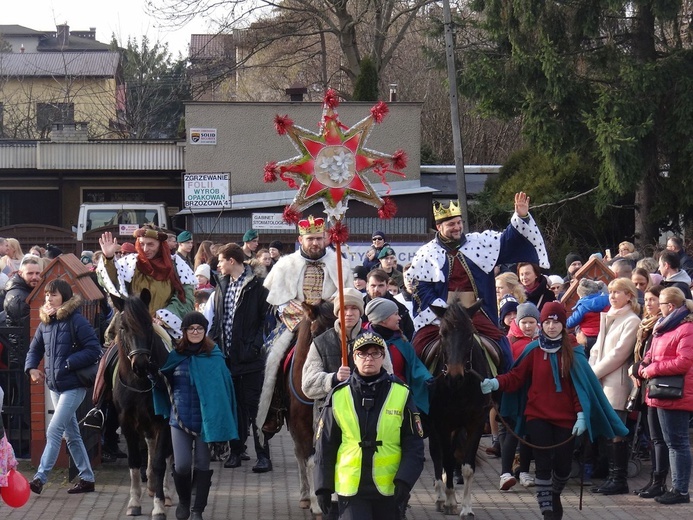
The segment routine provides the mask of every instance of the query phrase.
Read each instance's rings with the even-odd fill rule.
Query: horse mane
[[[317,304],[311,304],[303,303],[304,317],[299,324],[297,330],[296,341],[295,364],[305,360],[310,346],[314,337],[320,334],[333,325],[336,318],[334,314],[332,302],[322,300]]]

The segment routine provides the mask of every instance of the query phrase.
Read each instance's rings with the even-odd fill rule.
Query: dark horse
[[[303,319],[299,324],[296,330],[296,343],[293,351],[289,353],[291,357],[286,371],[283,378],[284,393],[286,397],[287,423],[294,445],[294,451],[299,470],[300,507],[305,509],[310,507],[312,514],[320,514],[313,487],[311,459],[313,451],[313,402],[304,395],[301,389],[302,371],[313,339],[333,326],[335,319],[332,303],[324,301],[316,305],[302,303],[305,314]]]
[[[140,468],[143,462],[140,441],[144,439],[148,447],[147,484],[150,495],[155,497],[152,518],[156,520],[165,520],[164,478],[166,471],[166,459],[172,452],[170,429],[167,420],[154,414],[152,393],[153,383],[147,376],[163,365],[168,355],[166,345],[160,334],[156,332],[148,309],[151,296],[146,288],[139,297],[130,297],[119,301],[114,297],[114,305],[121,311],[118,317],[116,341],[118,348],[118,365],[114,380],[113,401],[117,411],[121,430],[126,440],[131,481],[130,496],[127,511],[128,516],[141,516],[141,487]]]
[[[434,467],[437,510],[449,514],[455,514],[457,503],[455,495],[453,474],[456,464],[461,464],[464,481],[463,496],[459,517],[474,519],[471,502],[471,487],[476,464],[477,452],[491,402],[489,397],[481,393],[480,381],[491,375],[484,348],[469,317],[481,306],[479,301],[467,311],[458,301],[445,308],[431,308],[440,319],[440,353],[434,374],[435,378],[429,416],[430,426],[429,448]],[[446,475],[445,489],[442,477],[443,469]]]

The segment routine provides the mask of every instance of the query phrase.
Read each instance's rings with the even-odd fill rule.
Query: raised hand
[[[515,206],[515,212],[522,218],[527,216],[529,212],[529,207],[530,199],[528,195],[524,192],[520,192],[515,194],[515,198],[514,202]]]
[[[105,257],[109,259],[113,258],[117,250],[118,242],[117,244],[117,239],[113,236],[111,232],[104,232],[99,240],[99,243],[102,251]]]

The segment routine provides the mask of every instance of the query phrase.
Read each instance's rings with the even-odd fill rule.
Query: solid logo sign
[[[203,128],[190,128],[190,144],[197,145],[217,145],[217,129]]]

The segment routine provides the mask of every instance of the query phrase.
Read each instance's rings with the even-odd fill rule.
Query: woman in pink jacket
[[[672,489],[654,499],[661,504],[690,503],[689,488],[691,469],[691,455],[689,437],[689,426],[690,414],[693,410],[693,301],[686,300],[682,291],[674,286],[661,290],[659,301],[663,316],[654,327],[652,343],[640,366],[639,373],[642,378],[649,379],[660,376],[684,375],[683,396],[678,399],[663,399],[651,398],[647,389],[646,400],[649,407],[657,413],[664,439],[669,449],[669,458],[672,477]]]

